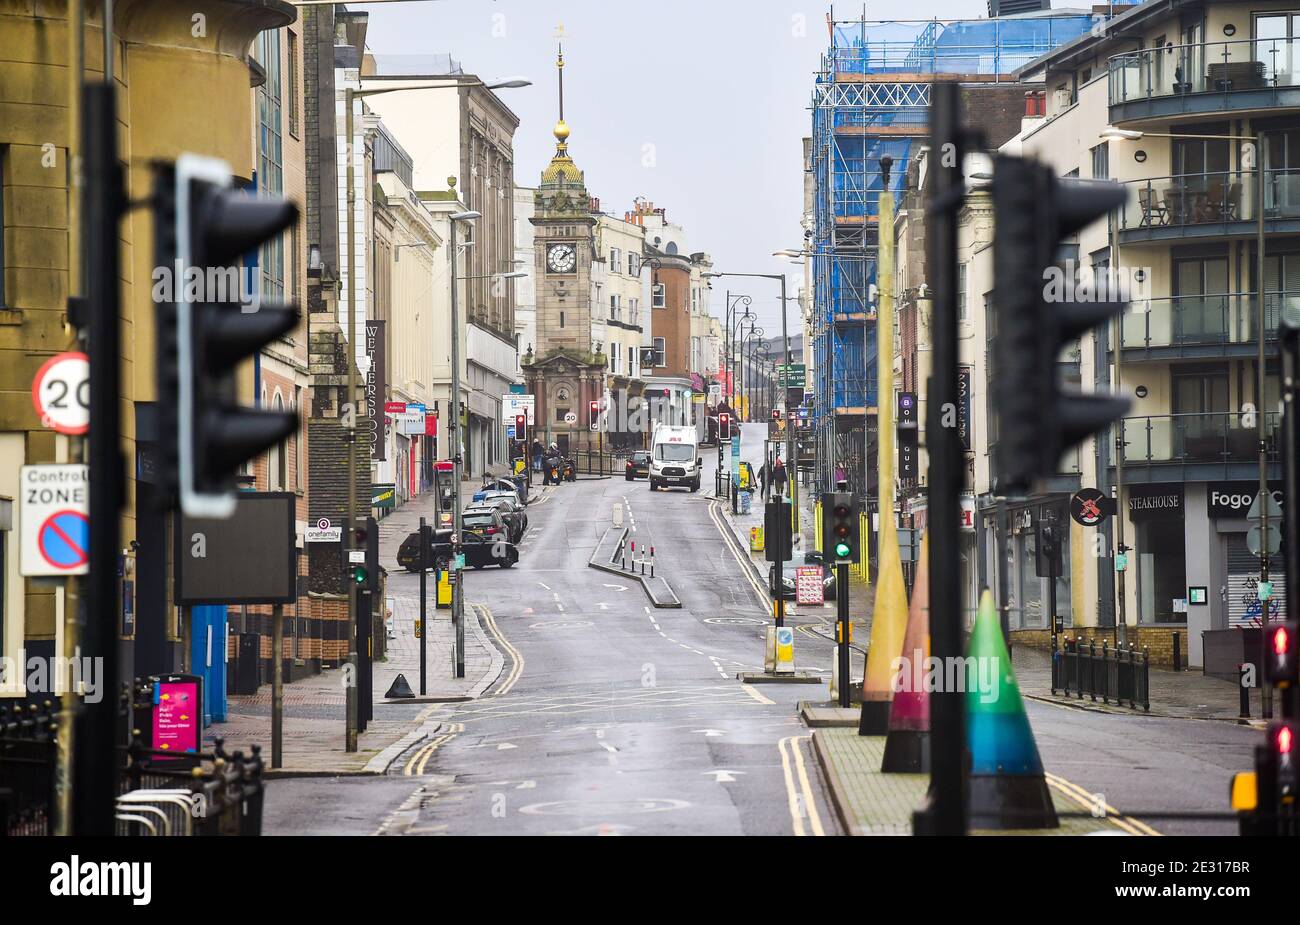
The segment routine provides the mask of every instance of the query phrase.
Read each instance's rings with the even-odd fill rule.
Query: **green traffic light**
[[[835,546],[835,551],[838,558],[848,558],[851,551],[849,545],[846,543],[840,543]]]
[[[364,584],[367,579],[367,573],[364,567],[357,566],[353,570],[353,579],[355,584]]]

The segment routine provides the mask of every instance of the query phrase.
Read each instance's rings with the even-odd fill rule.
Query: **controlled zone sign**
[[[20,573],[27,578],[86,574],[88,570],[89,535],[88,504],[88,467],[80,464],[23,465],[20,474],[21,493],[20,506]]]

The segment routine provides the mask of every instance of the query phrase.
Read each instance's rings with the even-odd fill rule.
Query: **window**
[[[4,223],[5,210],[4,195],[4,186],[6,171],[8,147],[0,144],[0,308],[6,304],[4,287],[5,277],[5,259],[6,239]],[[0,623],[0,633],[4,628]]]
[[[634,298],[628,299],[628,323],[635,326],[638,322],[638,300]]]
[[[613,320],[621,320],[621,315],[620,296],[616,294],[612,294],[610,298],[609,318]]]
[[[566,416],[569,412],[569,407],[556,407],[556,415],[555,419],[557,423],[566,423]]]
[[[304,410],[302,406],[303,388],[295,385],[293,410],[298,413],[300,424],[294,439],[293,470],[293,489],[301,494],[304,486],[302,475],[303,469],[305,435]]]
[[[621,250],[617,248],[611,248],[610,253],[609,266],[610,272],[617,273],[621,273]]]
[[[639,275],[640,269],[640,261],[639,257],[636,253],[630,252],[628,254],[628,271],[629,275]]]
[[[957,269],[957,313],[959,321],[969,321],[967,298],[967,264],[963,263],[959,263]]]
[[[1092,159],[1092,175],[1094,179],[1109,179],[1109,156],[1108,158],[1109,146],[1107,142],[1096,146],[1091,149]]]
[[[279,37],[278,31],[265,31],[259,34],[254,44],[254,56],[266,71],[266,80],[257,92],[258,141],[257,146],[257,191],[271,195],[280,195],[283,191],[281,118],[282,92],[282,79]],[[284,235],[278,235],[261,245],[259,258],[261,273],[260,289],[263,297],[273,302],[278,302],[284,299]]]
[[[275,491],[282,491],[285,487],[285,483],[287,460],[287,439],[273,448],[268,455],[268,490]],[[284,406],[282,397],[278,391],[274,395],[273,410],[278,411],[283,411]]]
[[[666,286],[662,283],[655,283],[652,292],[652,308],[664,308],[666,305]]]
[[[698,288],[692,288],[691,293],[691,310],[693,314],[699,314],[699,306],[700,300],[699,298],[700,292]]]
[[[635,375],[637,371],[636,369],[635,360],[636,353],[634,347],[629,347],[627,352],[628,356],[628,369],[629,375]]]
[[[287,63],[285,88],[287,100],[288,132],[295,137],[299,136],[298,75],[297,61],[298,57],[298,38],[295,32],[287,30]]]
[[[654,361],[652,365],[658,367],[665,366],[666,340],[664,337],[656,337],[653,339],[654,351]]]
[[[559,314],[559,325],[562,329],[565,325],[565,316],[562,310]]]
[[[300,298],[299,281],[299,226],[296,222],[289,230],[289,245],[286,260],[286,280],[288,288],[289,301],[296,304]]]
[[[620,355],[618,350],[615,348],[610,350],[609,361],[609,371],[613,374],[618,374],[618,362]]]

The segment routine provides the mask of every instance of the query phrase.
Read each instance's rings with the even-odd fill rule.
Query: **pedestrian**
[[[532,463],[534,471],[540,471],[542,467],[543,452],[543,448],[539,440],[535,438],[532,443],[531,450]]]
[[[766,502],[768,493],[769,469],[767,461],[765,460],[758,473],[758,477],[761,489],[761,496],[764,502]]]
[[[771,474],[772,492],[777,497],[784,495],[786,486],[787,474],[785,467],[781,459],[777,457],[773,465]]]

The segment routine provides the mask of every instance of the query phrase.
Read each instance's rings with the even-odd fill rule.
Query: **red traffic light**
[[[522,435],[526,429],[527,423],[527,417],[523,413],[515,416],[516,437]]]
[[[1293,750],[1295,742],[1295,736],[1293,731],[1290,726],[1282,725],[1277,728],[1275,736],[1276,750],[1279,754],[1290,754]]]
[[[1268,628],[1264,651],[1265,671],[1265,679],[1276,686],[1285,687],[1300,681],[1300,636],[1294,623],[1287,622],[1272,625]]]

